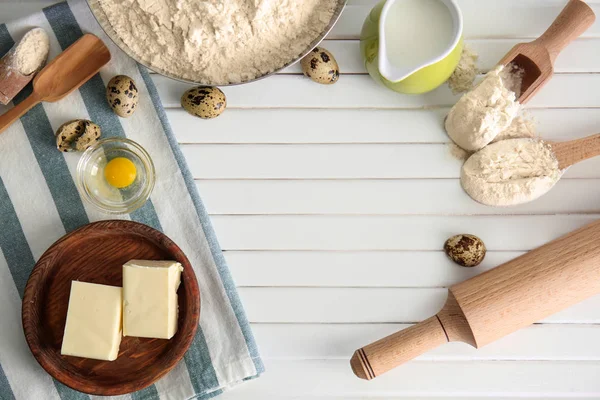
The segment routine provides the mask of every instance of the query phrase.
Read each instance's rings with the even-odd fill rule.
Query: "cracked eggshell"
[[[198,86],[188,90],[181,96],[181,105],[189,114],[205,119],[210,119],[219,116],[225,109],[227,105],[225,94],[218,88],[214,87]]]
[[[304,74],[315,82],[323,84],[332,84],[338,81],[339,77],[339,67],[333,55],[326,49],[319,47],[315,47],[312,51],[305,56],[301,61],[301,67]]]
[[[55,134],[57,147],[62,152],[80,151],[80,152],[84,151],[100,138],[101,134],[101,130],[98,125],[88,120],[80,119],[69,121],[61,125],[57,130]]]
[[[138,90],[133,79],[124,75],[119,75],[112,78],[107,85],[106,92],[107,101],[114,112],[119,116],[125,118],[130,117],[135,111],[138,105],[139,97]]]

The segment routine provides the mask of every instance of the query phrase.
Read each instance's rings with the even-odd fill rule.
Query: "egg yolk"
[[[104,170],[104,174],[107,181],[111,186],[118,188],[123,188],[132,184],[136,178],[137,172],[135,164],[129,159],[122,157],[117,157],[108,162]]]

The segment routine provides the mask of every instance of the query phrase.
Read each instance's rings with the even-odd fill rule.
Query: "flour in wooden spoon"
[[[509,206],[529,202],[541,196],[550,190],[556,183],[562,174],[557,160],[549,145],[542,140],[534,139],[508,139],[491,144],[471,156],[463,166],[461,174],[461,183],[465,191],[475,200],[483,204],[494,206]]]
[[[99,2],[114,30],[137,57],[155,69],[187,79],[209,84],[238,83],[256,78],[282,67],[300,55],[324,30],[329,23],[337,4],[337,0],[170,0],[100,0]]]

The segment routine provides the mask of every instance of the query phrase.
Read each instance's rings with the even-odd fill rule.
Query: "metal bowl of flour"
[[[299,61],[321,42],[331,30],[338,20],[346,4],[346,0],[338,0],[336,7],[328,24],[318,37],[309,44],[303,52],[280,67],[270,72],[252,79],[243,81],[224,84],[220,83],[213,83],[204,81],[187,79],[173,74],[169,72],[155,67],[143,60],[136,54],[132,50],[119,36],[112,26],[109,19],[100,5],[103,0],[86,0],[92,13],[103,30],[116,45],[130,57],[150,70],[167,77],[175,80],[191,84],[213,86],[230,86],[248,83],[263,79],[271,75],[275,74]]]

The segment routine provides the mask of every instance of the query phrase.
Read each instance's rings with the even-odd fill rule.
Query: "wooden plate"
[[[85,393],[99,395],[119,395],[139,390],[150,385],[170,371],[184,355],[193,340],[199,322],[200,296],[195,274],[187,258],[176,244],[159,231],[145,225],[128,221],[115,220],[97,222],[82,227],[65,236],[50,247],[42,256],[33,269],[26,286],[23,300],[22,319],[26,340],[34,356],[44,369],[57,380],[72,388]],[[184,269],[178,291],[179,299],[179,321],[177,334],[171,340],[124,337],[121,342],[119,355],[116,361],[101,361],[61,355],[60,351],[66,319],[71,281],[76,280],[122,287],[122,264],[132,259],[176,260],[181,263]]]

